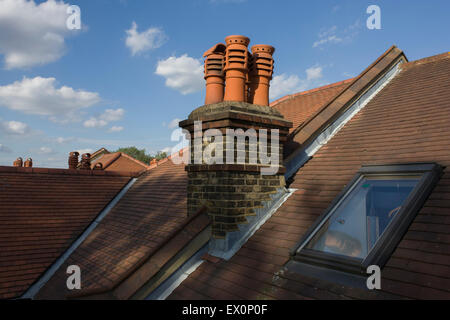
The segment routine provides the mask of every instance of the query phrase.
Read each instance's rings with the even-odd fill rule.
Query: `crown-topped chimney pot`
[[[275,52],[275,48],[269,45],[255,45],[251,47],[252,52],[252,56],[250,64],[249,79],[249,103],[260,105],[269,105],[269,93],[270,81],[272,77],[274,65],[273,53]]]
[[[226,44],[227,45],[225,57],[225,73],[226,81],[224,101],[234,101],[245,102],[247,99],[245,90],[247,78],[249,58],[248,45],[250,43],[250,39],[241,35],[232,35],[225,38]]]

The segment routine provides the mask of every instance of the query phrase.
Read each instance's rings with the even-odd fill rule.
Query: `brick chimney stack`
[[[69,169],[77,169],[78,165],[78,163],[79,153],[75,151],[76,152],[71,152],[69,153],[68,162]]]
[[[212,220],[212,234],[215,241],[213,246],[226,251],[246,228],[264,215],[263,210],[286,193],[283,162],[283,144],[292,126],[277,110],[268,106],[268,83],[272,75],[273,65],[271,58],[274,48],[269,46],[256,46],[255,71],[251,89],[252,97],[259,105],[246,102],[248,96],[245,90],[248,71],[248,60],[251,56],[246,48],[250,40],[243,36],[228,36],[226,40],[225,77],[226,77],[224,101],[199,107],[192,112],[186,120],[180,122],[180,127],[190,132],[190,163],[185,167],[188,174],[188,214],[192,215],[205,206]],[[277,156],[275,163],[267,164],[266,158]],[[264,170],[269,166],[276,169],[268,173]],[[212,159],[204,156],[206,154],[212,155]]]
[[[24,166],[24,167],[31,168],[33,165],[32,159],[30,158],[29,158],[25,161]]]

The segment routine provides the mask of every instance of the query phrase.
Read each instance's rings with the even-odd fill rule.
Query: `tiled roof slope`
[[[222,261],[216,264],[206,261],[171,294],[170,299],[292,299],[415,298],[420,299],[441,298],[450,299],[450,168],[449,128],[450,122],[450,57],[448,53],[439,56],[405,64],[402,71],[362,110],[305,165],[296,175],[291,187],[298,189],[284,204],[250,239],[229,261]],[[287,272],[282,268],[289,259],[289,249],[294,247],[311,225],[352,178],[362,165],[419,162],[428,162],[436,162],[446,167],[444,174],[382,271],[381,291],[372,291],[351,288],[321,280]]]
[[[149,167],[146,164],[124,153],[120,152],[110,153],[104,154],[99,157],[92,162],[91,167],[93,168],[96,163],[102,163],[104,170],[111,171],[129,171],[136,172],[145,170]]]
[[[153,253],[163,243],[170,237],[172,232],[187,221],[186,203],[187,175],[184,169],[184,165],[176,165],[171,161],[160,161],[159,165],[142,174],[131,188],[85,240],[73,253],[54,276],[41,291],[37,298],[62,298],[70,295],[65,289],[66,276],[65,271],[68,265],[74,264],[79,265],[83,273],[83,286],[81,291],[77,293],[78,296],[101,293],[110,290],[132,272],[139,264]]]
[[[290,133],[304,122],[322,106],[333,98],[349,85],[348,84],[354,79],[349,79],[318,88],[286,96],[271,103],[271,106],[279,111],[287,119],[293,123],[293,127],[290,129]]]
[[[130,176],[107,174],[103,172],[97,172],[78,170],[0,167],[0,299],[13,298],[22,295],[40,276],[69,246],[130,179]]]

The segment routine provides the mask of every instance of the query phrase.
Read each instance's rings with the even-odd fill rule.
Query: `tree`
[[[167,153],[166,152],[158,151],[156,155],[153,157],[158,160],[159,160],[163,159],[167,157]]]
[[[134,158],[147,164],[149,164],[152,159],[160,160],[163,159],[167,157],[167,153],[166,152],[158,151],[155,156],[149,155],[151,154],[146,154],[146,150],[144,149],[139,149],[134,146],[130,146],[132,147],[128,147],[120,148],[113,152],[122,152]]]
[[[149,164],[152,159],[151,155],[146,154],[146,150],[144,149],[139,149],[134,146],[130,146],[132,147],[128,147],[120,148],[114,152],[122,152],[134,158],[147,164]]]

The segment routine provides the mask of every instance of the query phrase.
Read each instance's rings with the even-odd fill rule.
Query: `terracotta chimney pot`
[[[152,159],[150,163],[150,165],[152,165],[157,164],[157,160],[156,159]]]
[[[250,70],[249,75],[250,81],[249,102],[254,104],[267,106],[269,103],[269,94],[270,80],[272,79],[274,64],[273,53],[275,52],[275,48],[269,45],[255,45],[251,47],[252,53],[252,59],[250,65]]]
[[[225,63],[226,83],[224,101],[247,101],[245,89],[247,79],[248,67],[248,46],[250,39],[241,35],[232,35],[225,38],[226,44],[227,45],[225,57]]]
[[[20,157],[18,158],[13,162],[13,166],[16,167],[22,167],[23,165],[23,159]]]
[[[91,155],[90,153],[86,153],[82,155],[81,162],[81,169],[88,170],[92,169],[91,168],[91,163],[90,161]]]
[[[78,164],[78,160],[79,154],[78,152],[70,152],[69,155],[68,161],[69,169],[77,169]]]
[[[33,159],[29,158],[24,162],[24,167],[31,168],[33,165],[32,160]]]
[[[205,104],[211,104],[218,103],[223,101],[224,93],[225,82],[224,75],[224,59],[226,47],[223,43],[218,43],[204,53],[205,60],[204,67],[204,77],[206,81],[206,91]]]

